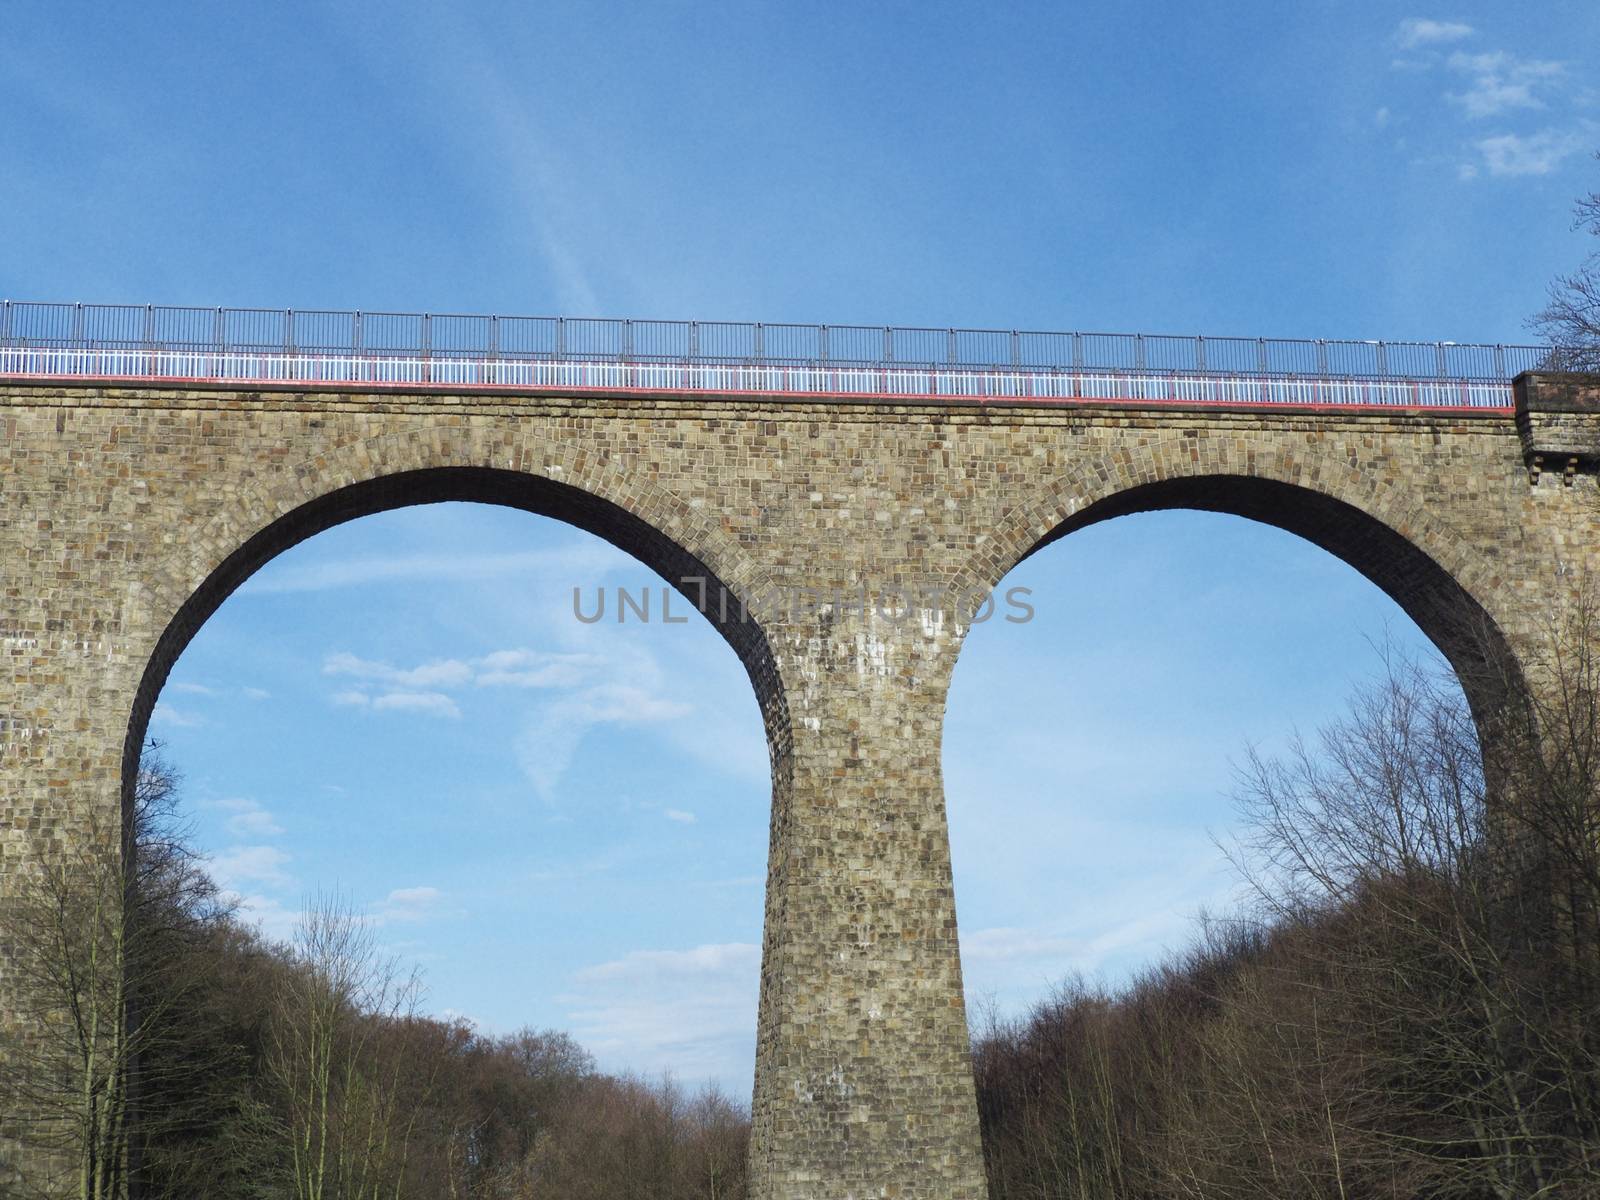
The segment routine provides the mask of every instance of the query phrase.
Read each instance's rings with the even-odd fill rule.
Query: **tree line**
[[[1585,609],[1547,663],[1553,686],[1542,699],[1517,704],[1483,744],[1456,679],[1445,668],[1395,662],[1382,682],[1361,690],[1348,715],[1278,760],[1251,755],[1239,774],[1240,836],[1231,851],[1254,899],[1242,913],[1204,921],[1195,944],[1115,993],[1072,980],[1019,1021],[992,1020],[975,1042],[975,1064],[992,1200],[1131,1198],[1462,1198],[1592,1197],[1600,1194],[1600,627]]]
[[[128,854],[106,830],[90,829],[65,859],[45,863],[4,914],[13,970],[26,1005],[0,1054],[0,1110],[31,1155],[27,1172],[0,1156],[0,1195],[13,1200],[406,1200],[544,1200],[732,1200],[743,1195],[749,1122],[745,1109],[713,1088],[690,1095],[671,1081],[602,1074],[586,1051],[563,1032],[526,1030],[499,1038],[419,1011],[418,980],[383,955],[372,926],[335,898],[309,903],[290,941],[275,943],[241,920],[193,852],[179,804],[177,775],[156,750],[144,756],[128,822]]]

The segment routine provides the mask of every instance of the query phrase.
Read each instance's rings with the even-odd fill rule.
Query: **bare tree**
[[[1600,371],[1600,252],[1594,252],[1573,273],[1556,278],[1550,287],[1548,304],[1529,323],[1555,350],[1552,366],[1558,370],[1581,371]],[[1576,202],[1573,227],[1600,237],[1600,191],[1592,191]]]
[[[1341,1080],[1328,1106],[1326,1152],[1342,1141],[1340,1167],[1370,1191],[1376,1178],[1391,1178],[1438,1196],[1580,1195],[1600,1187],[1600,1042],[1593,1028],[1597,958],[1594,916],[1600,895],[1593,869],[1600,785],[1596,719],[1600,714],[1600,650],[1591,609],[1582,605],[1551,638],[1540,690],[1498,716],[1488,768],[1502,789],[1491,797],[1474,725],[1458,688],[1443,674],[1405,663],[1360,697],[1351,717],[1326,730],[1316,751],[1297,744],[1286,762],[1251,758],[1241,797],[1249,835],[1245,862],[1280,941],[1299,942],[1283,986],[1266,989],[1267,1004],[1246,1021],[1279,1040],[1300,1084],[1287,1093],[1311,1094],[1306,1071],[1330,1072]]]
[[[269,1020],[268,1071],[277,1088],[285,1125],[292,1194],[296,1200],[375,1200],[402,1195],[406,1164],[416,1126],[430,1098],[432,1079],[411,1079],[408,1031],[422,1024],[415,1011],[419,987],[416,975],[405,975],[380,952],[371,926],[341,900],[324,896],[311,901],[302,912],[289,952],[291,969],[281,973]]]
[[[188,1034],[181,1013],[196,984],[192,961],[176,950],[184,937],[225,920],[228,911],[191,852],[177,803],[178,779],[153,743],[145,755],[125,821],[110,827],[93,815],[62,854],[38,861],[4,915],[22,1004],[18,1034],[8,1039],[0,1082],[0,1105],[22,1122],[24,1139],[46,1165],[12,1190],[22,1196],[123,1200],[139,1172],[141,1140],[157,1133],[168,1113],[145,1098],[180,1090],[200,1064],[195,1055],[171,1052]]]

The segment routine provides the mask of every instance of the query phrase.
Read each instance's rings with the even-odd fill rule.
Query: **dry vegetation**
[[[527,1031],[498,1039],[415,1011],[416,983],[381,955],[368,925],[332,900],[309,906],[290,945],[271,944],[235,918],[190,852],[176,806],[176,778],[156,755],[147,755],[135,809],[136,868],[125,873],[114,841],[91,840],[73,860],[52,865],[5,915],[18,969],[38,1005],[22,1023],[38,1035],[5,1046],[0,1102],[36,1148],[54,1150],[61,1169],[45,1177],[9,1177],[0,1161],[0,1195],[17,1200],[159,1198],[225,1200],[520,1200],[560,1196],[564,1200],[722,1200],[743,1195],[748,1119],[741,1107],[713,1090],[687,1096],[675,1084],[601,1074],[585,1051],[563,1033]]]
[[[1582,613],[1553,643],[1545,702],[1516,706],[1499,719],[1487,757],[1453,678],[1407,665],[1358,697],[1349,716],[1281,761],[1251,757],[1241,774],[1238,799],[1245,833],[1236,854],[1258,902],[1247,916],[1207,922],[1195,947],[1114,995],[1072,983],[1020,1022],[992,1025],[974,1044],[988,1170],[994,1200],[1059,1198],[1515,1198],[1600,1196],[1600,658],[1592,614]]]

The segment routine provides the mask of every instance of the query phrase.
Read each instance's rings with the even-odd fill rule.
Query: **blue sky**
[[[1599,6],[1350,3],[1045,5],[661,3],[102,5],[4,0],[0,137],[0,295],[27,299],[1512,341],[1556,274],[1590,248],[1569,226],[1572,197],[1597,185]],[[337,884],[368,910],[392,950],[426,967],[432,1005],[502,1031],[527,1023],[569,1028],[607,1063],[749,1087],[769,786],[756,706],[734,656],[705,625],[584,625],[571,617],[571,588],[656,586],[637,564],[583,533],[512,511],[449,505],[395,512],[333,530],[272,562],[207,624],[175,670],[154,729],[182,769],[213,866],[270,931],[282,932],[305,893]],[[1330,556],[1277,531],[1224,517],[1185,513],[1123,518],[1056,543],[1006,581],[1035,590],[1036,621],[975,629],[956,672],[944,754],[968,990],[1013,1011],[1074,968],[1118,979],[1183,938],[1194,909],[1231,889],[1208,830],[1226,834],[1229,758],[1327,718],[1388,636],[1412,646],[1420,636],[1390,602]]]

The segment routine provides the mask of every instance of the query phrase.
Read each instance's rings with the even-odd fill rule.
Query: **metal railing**
[[[545,389],[691,391],[997,399],[1172,401],[1177,403],[1382,405],[1506,407],[1513,375],[1548,362],[1548,348],[1518,345],[1163,336],[1135,334],[628,320],[0,302],[0,375]]]

